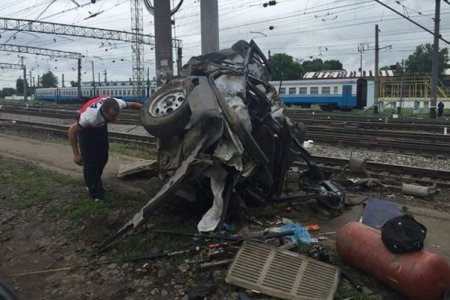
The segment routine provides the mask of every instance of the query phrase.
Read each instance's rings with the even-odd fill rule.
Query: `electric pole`
[[[27,81],[26,66],[24,64],[24,58],[22,55],[21,59],[21,63],[23,67],[23,88],[24,100],[27,100]]]
[[[92,72],[93,88],[93,98],[97,97],[96,96],[96,92],[95,77],[94,62],[95,61],[91,61],[92,67]]]
[[[433,45],[432,64],[432,83],[431,90],[430,113],[430,118],[434,119],[438,116],[436,114],[437,94],[438,69],[439,43],[440,32],[439,34],[440,12],[440,0],[436,0],[435,16],[434,21],[434,41]]]
[[[142,85],[144,78],[144,51],[142,35],[143,35],[143,17],[142,2],[144,1],[138,0],[131,0],[131,23],[133,35],[132,52],[133,76],[133,93],[137,98],[140,102],[144,95],[142,95]]]
[[[81,58],[78,58],[77,61],[77,66],[78,64],[77,71],[77,76],[78,80],[77,87],[77,91],[79,100],[82,101],[81,83]]]
[[[201,37],[202,53],[203,55],[212,52],[219,51],[219,37],[218,14],[218,0],[200,0],[201,12]]]
[[[378,114],[378,99],[379,79],[379,31],[378,24],[376,24],[375,27],[375,60],[374,89],[374,114]]]
[[[369,49],[369,44],[367,43],[360,43],[358,47],[358,51],[360,52],[360,76],[361,78],[365,76],[363,76],[362,59],[362,55],[364,51],[368,51]]]
[[[155,36],[155,47],[156,69],[156,74],[157,86],[161,86],[165,82],[173,77],[173,65],[172,44],[171,21],[170,1],[164,0],[155,0],[154,3]]]

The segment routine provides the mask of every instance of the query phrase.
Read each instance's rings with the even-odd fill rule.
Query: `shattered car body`
[[[316,199],[332,209],[339,209],[343,204],[343,193],[338,189],[327,189],[330,185],[302,145],[305,133],[302,124],[293,124],[289,118],[284,115],[282,103],[275,89],[269,82],[271,71],[267,60],[254,42],[238,41],[232,48],[193,58],[184,66],[180,76],[169,81],[145,102],[141,115],[142,124],[151,135],[158,137],[158,157],[159,177],[165,182],[159,191],[116,235],[129,233],[145,221],[162,201],[175,195],[187,199],[205,199],[210,207],[198,224],[198,231],[203,232],[216,230],[224,220],[229,204],[238,201],[249,201],[261,203],[293,201],[295,198],[281,198],[286,174],[296,156],[301,156],[306,162],[309,168],[300,181],[310,188],[309,198]]]

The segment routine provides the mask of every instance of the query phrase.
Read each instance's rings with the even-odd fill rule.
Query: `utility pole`
[[[358,45],[358,50],[360,53],[360,76],[362,79],[363,75],[362,60],[362,56],[363,52],[369,50],[369,44],[367,43],[360,43],[359,47]]]
[[[142,0],[131,0],[131,20],[133,35],[132,53],[133,67],[133,93],[137,98],[139,102],[143,100],[142,97],[142,85],[144,78],[144,53],[143,40],[141,37],[143,33],[143,19]]]
[[[182,67],[182,47],[178,47],[177,50],[177,74],[179,75],[181,71]]]
[[[150,97],[150,77],[149,79],[150,73],[148,66],[147,69],[147,97]]]
[[[94,62],[95,61],[91,61],[92,68],[92,72],[93,88],[93,98],[97,97],[96,96],[96,92],[95,77]]]
[[[27,81],[26,66],[24,64],[24,58],[22,55],[21,59],[21,63],[23,67],[23,88],[24,100],[27,100]]]
[[[436,0],[435,16],[434,21],[434,40],[433,44],[432,65],[432,83],[431,90],[430,113],[430,118],[435,119],[437,118],[436,112],[437,96],[438,67],[439,45],[439,39],[440,35],[439,31],[440,15],[440,0]]]
[[[32,89],[33,81],[32,75],[32,72],[30,69],[29,74],[30,86],[31,90],[31,94],[35,91]]]
[[[379,31],[378,24],[376,24],[375,27],[375,60],[374,89],[374,114],[378,114],[378,100],[379,80]]]
[[[219,51],[219,36],[218,13],[218,0],[200,0],[201,12],[201,37],[202,53],[203,55],[212,52]]]
[[[397,111],[400,116],[403,105],[403,90],[404,72],[404,60],[402,59],[400,72],[401,77],[400,78],[400,95],[399,93],[400,101],[400,105],[397,110]]]
[[[77,76],[78,78],[77,89],[78,97],[80,101],[82,100],[81,83],[81,58],[79,58],[77,59],[78,63],[78,72]]]
[[[65,87],[64,76],[64,74],[62,74],[62,87]]]
[[[172,44],[171,21],[170,1],[164,0],[155,0],[154,3],[155,36],[155,47],[156,69],[157,86],[161,86],[165,82],[173,77],[173,65]]]

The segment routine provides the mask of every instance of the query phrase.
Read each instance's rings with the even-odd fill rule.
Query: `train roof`
[[[352,71],[338,70],[333,71],[327,71],[311,72],[307,72],[303,77],[303,79],[329,79],[346,78],[373,77],[375,76],[375,72],[371,70],[363,70],[362,77],[360,71]],[[394,76],[393,70],[379,70],[379,77],[390,77]]]
[[[326,79],[314,79],[290,80],[282,81],[282,86],[286,87],[287,86],[302,86],[319,85],[330,84],[328,85],[339,84],[356,84],[359,79],[360,81],[360,78],[338,78],[334,79],[332,78],[328,78]],[[271,85],[277,86],[279,85],[279,81],[270,81]]]

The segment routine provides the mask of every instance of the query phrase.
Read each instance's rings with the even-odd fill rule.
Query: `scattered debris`
[[[284,113],[284,108],[275,88],[269,83],[271,70],[266,58],[254,42],[238,41],[229,49],[191,58],[183,68],[180,76],[168,82],[160,88],[145,102],[141,116],[143,126],[152,135],[158,137],[158,176],[164,183],[160,191],[128,222],[114,235],[103,243],[100,250],[105,250],[145,222],[162,202],[174,196],[212,204],[210,209],[204,214],[197,227],[201,233],[220,229],[227,215],[230,203],[244,201],[250,203],[274,203],[314,200],[334,211],[343,207],[345,196],[343,189],[338,184],[326,179],[303,145],[305,132],[303,123],[294,124]],[[281,197],[287,171],[295,158],[303,158],[309,168],[299,179],[306,192],[292,197]]]
[[[244,288],[258,291],[265,294],[283,299],[333,299],[339,282],[340,273],[337,267],[307,257],[297,253],[279,249],[275,247],[259,242],[247,241],[241,248],[237,254],[227,273],[225,280],[228,283],[236,285]]]

